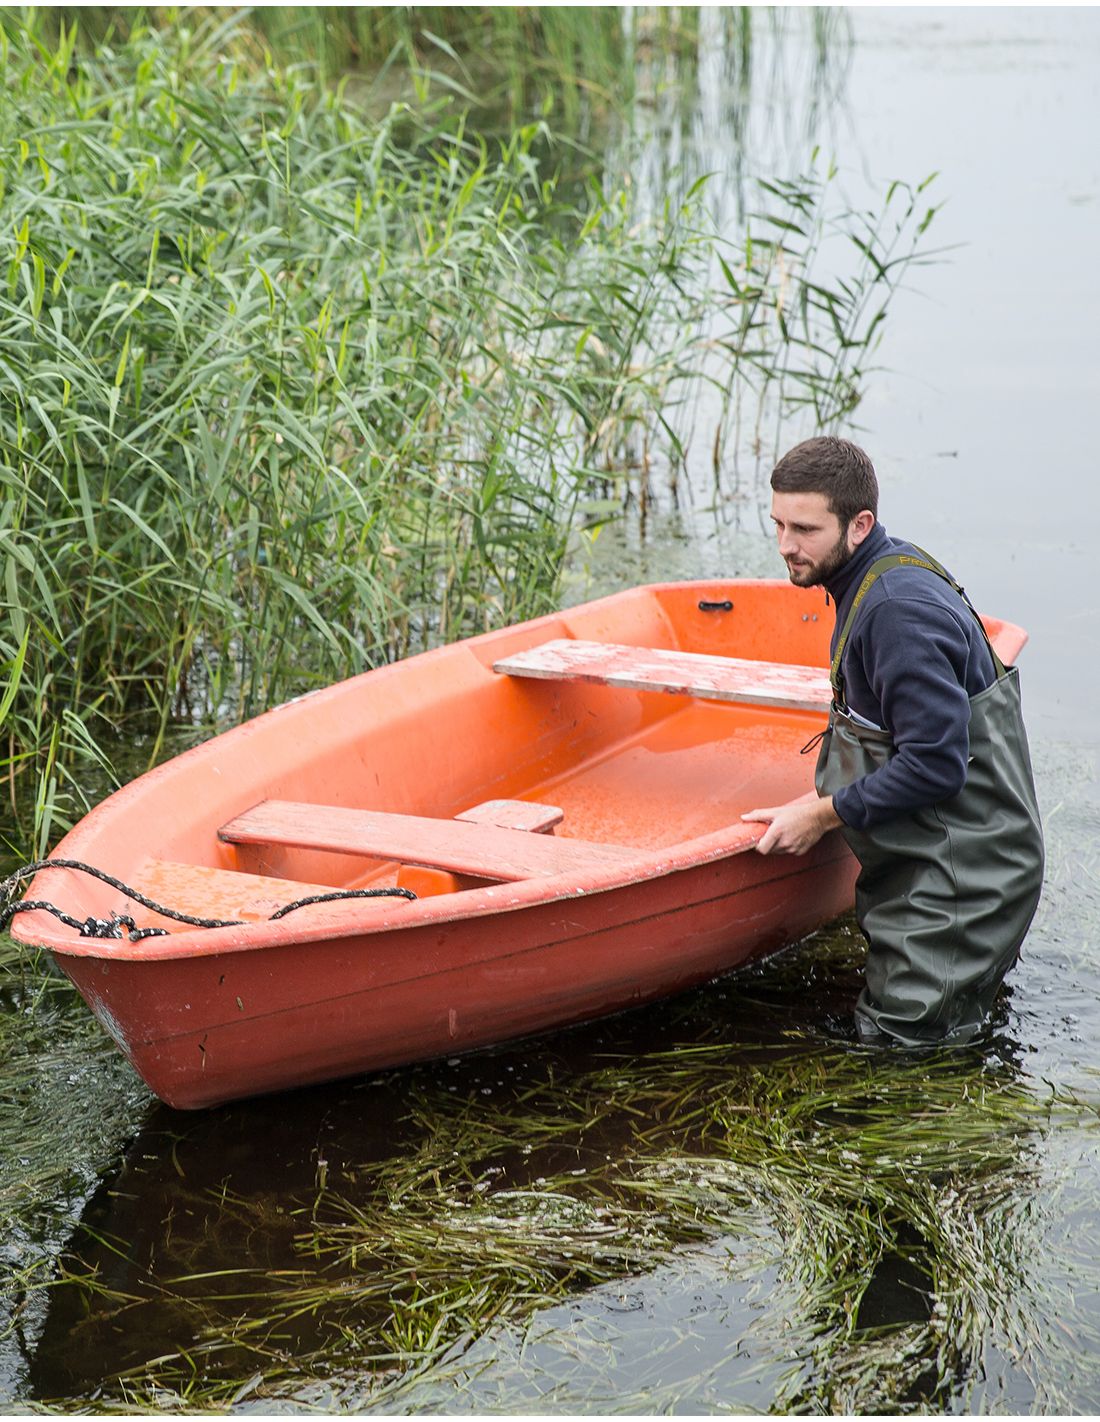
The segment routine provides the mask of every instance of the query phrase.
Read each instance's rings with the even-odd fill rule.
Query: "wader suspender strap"
[[[1007,671],[994,649],[979,615],[967,597],[965,591],[940,564],[922,549],[916,548],[921,557],[901,554],[888,555],[874,562],[865,575],[854,598],[839,637],[830,670],[830,675],[835,705],[845,713],[848,709],[844,694],[844,683],[840,670],[843,654],[855,617],[864,598],[877,578],[890,569],[901,566],[920,567],[932,572],[946,581],[961,598],[976,620],[992,657],[997,679],[1003,678]]]

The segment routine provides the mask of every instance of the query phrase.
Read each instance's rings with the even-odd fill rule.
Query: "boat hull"
[[[303,944],[290,942],[245,955],[237,951],[159,962],[58,955],[59,963],[150,1088],[172,1107],[194,1108],[460,1052],[613,1013],[690,988],[802,937],[851,905],[856,865],[841,842],[834,836],[799,865],[773,858],[763,876],[758,855],[742,853],[691,868],[675,868],[646,882],[454,923],[360,934]]]
[[[652,585],[416,656],[279,707],[162,765],[110,797],[67,835],[54,854],[96,866],[160,903],[230,922],[215,928],[191,928],[140,907],[128,894],[65,868],[39,873],[27,895],[62,907],[76,919],[122,912],[169,932],[137,942],[88,938],[38,910],[16,916],[12,936],[46,946],[151,1089],[173,1107],[194,1108],[476,1048],[611,1013],[687,989],[801,938],[852,905],[856,866],[839,833],[831,832],[806,856],[759,856],[753,849],[764,827],[740,820],[745,809],[783,803],[812,789],[813,755],[800,754],[825,723],[825,708],[721,702],[569,678],[528,681],[493,671],[501,660],[567,637],[617,645],[616,662],[662,649],[674,660],[739,658],[806,671],[827,666],[830,624],[819,592],[764,580]],[[314,904],[272,921],[277,906],[314,891],[415,886],[418,900],[389,897]],[[332,836],[255,835],[268,807],[271,823],[321,821],[371,830],[357,847]],[[470,822],[518,801],[524,823],[552,825],[560,850],[529,835]],[[999,652],[1009,662],[1026,639],[1018,627],[986,621]],[[380,839],[395,825],[402,850],[387,859]],[[432,868],[461,841],[462,868]],[[507,883],[500,845],[518,850]],[[436,850],[418,853],[417,835],[436,839]]]

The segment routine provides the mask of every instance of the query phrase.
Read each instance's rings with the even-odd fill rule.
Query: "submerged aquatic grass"
[[[1097,1102],[1061,1097],[993,1049],[897,1058],[825,1041],[810,1027],[753,1036],[753,1026],[814,968],[845,975],[853,948],[845,928],[712,989],[635,1019],[650,1049],[632,1052],[630,1034],[583,1029],[565,1065],[552,1040],[387,1075],[331,1093],[304,1093],[281,1104],[315,1144],[289,1161],[264,1103],[245,1104],[198,1119],[160,1111],[87,1211],[64,1256],[32,1362],[33,1395],[46,1403],[84,1395],[94,1410],[218,1410],[247,1395],[252,1406],[411,1411],[580,1410],[606,1405],[607,1368],[617,1369],[619,1406],[705,1410],[732,1405],[753,1377],[770,1407],[794,1412],[954,1410],[991,1393],[981,1371],[993,1347],[1020,1373],[1053,1349],[1029,1266],[1049,1227],[1043,1159],[1051,1129],[1096,1121]],[[699,1343],[707,1298],[750,1301],[736,1330],[724,1316],[725,1351],[710,1355]],[[668,1268],[700,1281],[694,1309],[646,1320]],[[573,1303],[584,1298],[590,1342],[575,1335]]]

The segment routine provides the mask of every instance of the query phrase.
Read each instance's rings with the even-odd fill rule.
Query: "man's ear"
[[[858,547],[870,533],[875,525],[876,519],[874,514],[868,510],[863,510],[850,521],[848,532],[850,541],[853,547]]]

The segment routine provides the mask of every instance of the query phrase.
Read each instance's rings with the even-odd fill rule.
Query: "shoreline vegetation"
[[[94,43],[66,15],[27,9],[1,17],[0,300],[0,546],[6,615],[0,633],[0,725],[9,853],[39,855],[118,776],[114,760],[140,736],[154,764],[172,727],[230,725],[292,695],[443,641],[553,608],[570,537],[593,533],[631,498],[644,498],[655,465],[675,480],[704,456],[717,487],[739,450],[767,451],[786,415],[808,412],[813,428],[828,428],[857,406],[896,282],[920,252],[933,211],[923,190],[892,184],[878,213],[836,212],[831,169],[817,155],[806,174],[759,183],[759,210],[733,235],[708,214],[706,177],[680,202],[641,207],[627,175],[604,174],[589,153],[585,181],[565,181],[581,150],[540,117],[489,138],[476,130],[453,83],[414,71],[415,104],[400,99],[372,117],[343,83],[326,87],[307,65],[278,65],[242,16],[174,11],[157,30],[138,17],[117,37],[107,22]],[[815,272],[821,247],[839,240],[854,263],[831,281]],[[694,419],[702,390],[719,413],[705,430]]]

